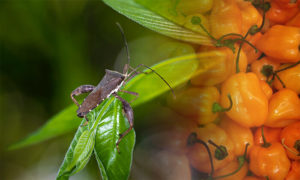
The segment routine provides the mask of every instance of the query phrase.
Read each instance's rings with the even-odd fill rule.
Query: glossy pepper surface
[[[269,103],[269,109],[267,121],[265,123],[266,126],[273,127],[284,127],[296,121],[300,120],[300,101],[298,95],[293,91],[289,89],[282,89],[271,96]]]
[[[252,172],[256,175],[262,177],[267,177],[271,180],[282,180],[285,178],[289,171],[290,167],[290,161],[287,156],[284,149],[281,144],[277,142],[273,142],[269,147],[263,147],[260,145],[256,145],[252,147],[250,154],[250,162],[249,166],[251,171]]]
[[[221,91],[221,98],[220,102],[223,107],[230,107],[230,102],[227,96],[229,95],[232,97],[233,105],[231,109],[225,113],[233,120],[239,124],[245,127],[251,127],[263,125],[267,117],[268,111],[268,101],[267,97],[263,91],[260,86],[260,81],[254,73],[244,73],[240,72],[242,73],[235,74],[228,79],[222,84]]]
[[[295,27],[278,25],[274,25],[260,38],[256,44],[256,46],[259,50],[263,52],[268,56],[275,58],[278,62],[286,63],[291,62],[295,62],[299,61],[300,57],[299,44],[300,46],[300,28]]]

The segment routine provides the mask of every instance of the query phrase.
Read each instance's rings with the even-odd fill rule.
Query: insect
[[[128,63],[124,65],[123,73],[106,69],[105,74],[103,78],[97,86],[89,85],[82,85],[78,87],[70,94],[71,98],[75,104],[79,107],[77,111],[77,116],[86,119],[86,123],[84,125],[88,124],[88,120],[86,116],[89,112],[98,106],[102,101],[111,96],[114,96],[122,102],[122,107],[125,115],[129,123],[130,127],[125,131],[121,134],[116,144],[117,149],[119,153],[119,144],[123,138],[125,136],[132,130],[134,117],[133,110],[128,102],[118,95],[117,92],[122,92],[127,93],[133,95],[137,98],[139,95],[138,93],[129,91],[122,90],[122,87],[132,78],[136,75],[142,72],[137,71],[142,66],[149,69],[157,75],[168,85],[172,92],[175,98],[174,91],[167,81],[164,78],[151,68],[143,64],[140,64],[135,68],[130,67],[129,62],[130,64],[130,59],[129,50],[125,35],[123,30],[120,24],[116,23],[120,30],[122,34],[126,48],[127,54]],[[83,101],[80,105],[74,97],[84,93],[90,93]],[[129,70],[130,69],[133,71],[129,72]]]

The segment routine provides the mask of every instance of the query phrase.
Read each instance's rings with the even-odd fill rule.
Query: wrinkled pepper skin
[[[294,146],[297,141],[300,141],[300,121],[299,121],[292,124],[291,124],[283,129],[280,135],[280,138],[282,142],[283,143],[290,149],[294,152],[295,153],[293,153],[287,149],[286,148],[286,152],[289,158],[295,160],[300,160],[300,151],[297,150]],[[300,147],[300,144],[299,145]]]
[[[242,32],[242,14],[240,9],[235,1],[229,0],[218,0],[220,1],[215,1],[212,10],[211,14],[209,18],[211,30],[211,34],[216,38],[218,38],[226,34],[231,33],[236,33],[241,34]]]
[[[231,95],[233,103],[232,109],[226,112],[226,114],[231,119],[241,125],[245,127],[251,127],[260,126],[265,123],[268,113],[268,101],[267,97],[263,91],[260,86],[260,81],[254,73],[246,73],[240,72],[242,73],[235,74],[229,78],[222,84],[221,91],[221,97],[220,102],[223,107],[230,107],[230,102],[227,96]]]
[[[287,69],[278,73],[278,75],[280,78],[284,83],[286,87],[286,88],[290,89],[294,91],[298,94],[300,94],[300,64],[296,66],[289,69]],[[274,83],[273,82],[274,87],[278,90],[283,89],[283,87],[278,78],[275,78]],[[288,65],[283,65],[278,69],[281,69],[287,66]]]
[[[290,167],[290,161],[287,156],[285,152],[285,150],[281,144],[277,142],[273,142],[270,147],[263,147],[259,145],[256,145],[252,147],[250,154],[250,162],[249,167],[251,171],[252,172],[256,175],[261,177],[265,177],[268,176],[269,180],[283,180],[287,175],[289,171]]]
[[[207,143],[208,147],[209,147],[211,152],[212,152],[214,169],[217,170],[225,166],[230,162],[233,161],[235,156],[234,151],[233,143],[228,135],[225,130],[216,125],[211,123],[212,124],[205,125],[204,127],[191,130],[191,134],[193,132],[197,133],[197,138],[202,140],[206,142],[208,142],[208,140],[211,140],[218,145],[222,145],[226,147],[228,154],[228,155],[225,159],[221,160],[216,159],[214,156],[214,152],[216,149],[216,147],[212,145]],[[187,156],[191,165],[196,169],[201,172],[210,173],[211,171],[211,167],[208,153],[204,146],[201,144],[197,143],[192,146],[189,146],[188,149]]]
[[[300,101],[298,95],[293,91],[289,89],[282,89],[271,96],[269,103],[269,109],[267,121],[265,123],[266,126],[273,127],[284,127],[296,121],[300,120]]]
[[[295,27],[278,25],[274,25],[260,38],[256,44],[256,46],[259,50],[263,52],[268,56],[275,58],[277,61],[282,63],[295,62],[299,61],[300,57],[299,44],[300,46],[300,28]]]

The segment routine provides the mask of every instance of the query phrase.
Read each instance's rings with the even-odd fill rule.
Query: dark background
[[[118,21],[124,28],[128,41],[144,35],[151,32],[123,16],[118,14],[100,0],[0,0],[0,132],[0,179],[20,179],[24,180],[43,179],[55,179],[58,169],[74,133],[68,134],[40,144],[13,151],[6,151],[7,146],[23,138],[40,127],[51,117],[72,103],[69,93],[78,86],[84,84],[97,84],[103,75],[105,68],[114,69],[113,64],[124,44],[121,34],[114,22]],[[86,169],[71,179],[93,179],[100,178],[96,163],[93,159]]]

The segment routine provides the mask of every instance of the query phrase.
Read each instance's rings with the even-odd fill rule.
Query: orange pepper
[[[219,99],[220,95],[218,89],[216,87],[210,86],[212,87],[193,88],[189,88],[177,93],[176,95],[177,97],[176,99],[172,98],[168,98],[168,103],[170,107],[180,114],[184,115],[184,116],[193,118],[197,119],[198,123],[201,124],[205,124],[209,123],[213,121],[217,118],[218,114],[219,113],[213,113],[212,111],[212,107],[214,103],[219,101]]]
[[[253,144],[253,135],[250,129],[245,127],[241,126],[227,117],[226,115],[221,121],[220,126],[222,128],[226,131],[232,141],[233,141],[234,145],[234,151],[237,156],[242,156],[244,153],[246,144],[249,144],[248,149],[250,151]]]
[[[221,128],[214,124],[208,124],[203,127],[192,130],[191,132],[195,132],[197,134],[197,138],[202,140],[206,142],[208,142],[208,140],[212,140],[215,144],[225,146],[227,150],[228,154],[224,159],[220,160],[217,159],[214,155],[214,153],[216,149],[216,147],[208,143],[207,144],[210,149],[211,152],[213,157],[213,165],[215,170],[217,170],[223,167],[233,160],[235,156],[234,155],[234,149],[233,144],[230,138],[226,132]],[[212,169],[211,170],[211,165],[208,153],[205,148],[202,144],[197,143],[193,145],[188,147],[188,149],[187,156],[191,165],[196,169],[201,172],[210,173]]]
[[[237,169],[239,168],[239,164],[237,160],[234,160],[225,166],[214,173],[213,177],[216,177],[226,175],[233,172]],[[243,179],[246,175],[248,171],[248,164],[245,162],[241,169],[236,173],[230,176],[222,178],[218,178],[218,179],[223,180],[243,180]]]
[[[254,73],[245,73],[242,72],[235,74],[228,79],[222,84],[221,91],[221,97],[220,102],[223,107],[229,107],[230,103],[227,96],[230,95],[232,98],[233,105],[230,111],[225,112],[232,120],[245,127],[249,127],[260,126],[264,123],[267,117],[268,111],[268,99],[263,91],[260,86],[260,81]]]
[[[286,8],[283,7],[278,4],[274,1],[271,2],[271,7],[266,13],[266,18],[275,23],[281,24],[285,24],[287,22],[297,14],[299,10],[298,7]]]
[[[267,142],[280,142],[280,134],[282,129],[280,128],[276,128],[264,127],[264,136]],[[262,136],[262,132],[261,127],[260,127],[256,129],[254,136],[254,142],[256,145],[260,145],[264,143],[263,140]]]
[[[258,59],[260,57],[262,53],[260,51],[256,52],[256,50],[252,47],[249,45],[245,43],[244,44],[242,47],[242,49],[246,55],[248,63],[250,64],[251,63]],[[254,35],[248,37],[247,39],[249,42],[255,46],[258,40],[261,38],[262,34],[263,33],[259,32]]]
[[[267,147],[262,147],[261,145],[257,145],[253,146],[250,152],[250,162],[249,167],[250,169],[255,175],[263,177],[267,177],[271,180],[282,180],[285,178],[289,171],[290,165],[290,161],[287,156],[284,149],[281,144],[277,142],[274,142]]]
[[[300,2],[299,0],[272,0],[277,3],[280,7],[289,9],[290,8],[294,8],[299,6]]]
[[[295,27],[278,25],[274,25],[260,38],[256,44],[256,46],[259,50],[263,52],[268,56],[275,58],[277,61],[286,63],[289,62],[297,62],[300,58],[299,46],[300,44],[300,28]]]
[[[286,88],[290,89],[294,91],[298,94],[300,94],[300,64],[294,67],[287,69],[278,73],[277,73],[280,78],[283,82],[285,84]],[[279,78],[275,78],[274,82],[273,84],[275,88],[279,90],[284,88],[278,79]],[[289,65],[287,64],[286,64],[282,66],[278,69],[282,69],[285,67]]]
[[[300,13],[299,13],[296,15],[285,24],[289,26],[300,27]],[[299,0],[298,2],[300,2]]]
[[[263,57],[262,59],[255,61],[251,64],[251,71],[255,73],[260,80],[266,81],[267,79],[266,75],[267,75],[268,72],[267,69],[264,69],[264,66],[272,66],[273,70],[274,71],[278,69],[280,65],[279,63],[275,61],[271,58],[267,57]]]
[[[298,95],[294,91],[287,89],[282,89],[271,96],[269,103],[269,109],[267,121],[265,123],[266,126],[273,127],[284,127],[298,120],[300,120],[300,101]]]
[[[209,18],[209,19],[211,30],[212,37],[219,38],[224,35],[230,33],[236,33],[241,34],[242,30],[242,14],[240,9],[235,1],[227,0],[218,0],[220,1],[215,1]]]
[[[262,89],[266,96],[268,100],[270,99],[273,93],[273,91],[269,84],[267,82],[260,80],[261,89]]]
[[[210,86],[218,84],[222,82],[230,76],[234,65],[233,62],[234,56],[231,50],[227,48],[210,48],[200,49],[200,51],[206,50],[204,51],[208,50],[211,55],[212,53],[211,57],[212,58],[208,57],[200,61],[213,61],[217,62],[216,65],[206,70],[201,72],[191,79],[191,84],[199,86]]]
[[[299,160],[297,161],[293,161],[291,165],[291,169],[287,176],[285,180],[299,180],[300,178],[300,162]]]
[[[243,35],[246,34],[250,27],[254,25],[257,25],[258,28],[262,23],[262,17],[258,11],[252,4],[251,2],[241,1],[237,3],[241,11],[242,17],[242,33]]]
[[[291,124],[283,129],[280,136],[282,143],[286,149],[287,154],[290,159],[296,160],[300,160],[300,121],[299,121],[292,124]]]

